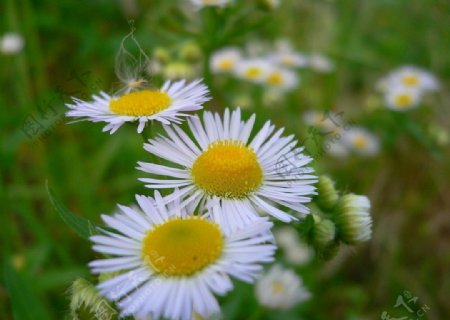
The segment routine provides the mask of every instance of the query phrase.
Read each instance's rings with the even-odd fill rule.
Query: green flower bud
[[[366,196],[362,196],[351,194],[346,194],[341,198],[336,215],[336,225],[338,229],[338,237],[344,242],[350,244],[356,244],[367,241],[371,238],[371,233],[372,219],[369,211],[370,209],[370,201]]]
[[[193,42],[189,42],[185,44],[184,44],[180,50],[180,58],[187,61],[191,62],[195,62],[199,60],[201,57],[201,50],[199,46],[195,43]]]
[[[321,209],[326,210],[330,210],[337,204],[339,196],[337,191],[335,187],[334,181],[327,176],[321,175],[317,184],[318,197],[317,195],[317,203]]]
[[[316,215],[314,215],[314,225],[312,233],[312,238],[315,246],[319,248],[323,248],[330,244],[335,239],[336,229],[334,224],[331,220],[327,219],[323,219]]]
[[[166,49],[161,47],[157,47],[154,51],[153,56],[159,61],[163,63],[166,63],[170,61],[171,59],[170,53]]]
[[[106,299],[99,294],[95,286],[85,279],[80,278],[74,281],[70,290],[71,295],[70,310],[72,319],[77,320],[93,319],[108,320],[117,318],[117,312]]]

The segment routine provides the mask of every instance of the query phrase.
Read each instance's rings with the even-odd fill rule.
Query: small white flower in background
[[[284,91],[289,91],[294,89],[298,86],[299,82],[299,77],[295,72],[281,68],[273,67],[269,68],[265,78],[264,82],[268,87],[273,88],[277,90]]]
[[[224,48],[217,51],[212,54],[210,61],[210,67],[213,73],[229,73],[234,72],[237,65],[241,58],[241,53],[238,49],[234,48]]]
[[[327,139],[324,143],[325,148],[327,152],[327,153],[336,158],[338,158],[342,159],[348,157],[350,153],[350,151],[346,144],[342,141],[342,139],[338,140]]]
[[[331,116],[327,116],[327,112],[319,112],[314,110],[310,110],[303,113],[303,119],[305,123],[311,126],[319,128],[328,133],[331,131],[333,135],[342,134],[343,128],[344,127],[339,117]]]
[[[273,10],[278,8],[281,4],[281,0],[262,0],[263,4],[265,4],[268,8]]]
[[[403,86],[398,85],[390,88],[385,94],[385,100],[386,106],[390,109],[398,111],[406,111],[410,109],[414,108],[418,106],[421,100],[421,94],[419,90]]]
[[[17,54],[21,52],[25,44],[22,35],[19,34],[14,32],[8,32],[3,35],[0,39],[0,52],[1,52],[6,55],[12,55]]]
[[[289,46],[285,45],[279,45],[279,47],[275,53],[269,55],[268,59],[274,63],[283,67],[290,68],[299,68],[304,67],[308,65],[308,58],[304,55],[298,52],[294,51],[294,49]]]
[[[352,244],[356,244],[367,241],[371,238],[372,232],[372,218],[370,214],[370,206],[371,208],[370,200],[365,196],[351,194],[347,194],[342,196],[336,216],[336,223],[339,233],[341,239],[347,243]]]
[[[353,127],[344,132],[341,139],[348,149],[356,154],[366,156],[371,156],[376,155],[379,151],[379,141],[377,137],[366,129],[358,127]]]
[[[184,117],[191,116],[185,112],[196,111],[203,108],[202,104],[210,99],[208,96],[208,89],[200,79],[187,84],[185,80],[181,80],[176,82],[166,81],[160,90],[146,89],[132,92],[121,95],[109,95],[102,91],[97,95],[93,95],[93,101],[88,102],[73,97],[74,104],[65,104],[70,110],[65,115],[69,117],[80,118],[76,121],[108,122],[102,131],[108,131],[112,134],[126,122],[139,122],[137,130],[140,134],[150,120],[155,120],[164,124],[177,123],[181,122]]]
[[[286,260],[290,263],[294,265],[302,265],[310,261],[312,254],[311,250],[300,238],[297,231],[294,227],[288,226],[283,226],[275,229],[274,234],[276,242],[282,249],[285,255]]]
[[[291,270],[285,269],[279,265],[274,265],[268,272],[259,279],[255,287],[257,300],[262,306],[273,309],[279,309],[284,310],[289,309],[300,303],[310,299],[310,292],[303,286],[302,279]]]
[[[223,7],[227,5],[232,1],[230,0],[190,0],[193,5],[197,8],[199,9],[205,7],[212,6],[219,7]]]
[[[239,61],[236,67],[235,72],[236,76],[241,79],[256,83],[262,83],[266,78],[270,69],[270,64],[267,60],[258,58],[252,58]]]
[[[324,56],[320,54],[316,53],[317,54],[311,54],[308,59],[309,65],[312,69],[320,72],[327,73],[332,72],[334,69],[334,65],[331,61],[331,60]]]
[[[133,315],[138,318],[191,319],[195,312],[204,318],[220,312],[220,307],[214,295],[224,295],[233,289],[232,277],[250,283],[254,282],[262,270],[261,264],[273,261],[273,255],[276,248],[273,244],[273,236],[270,231],[272,224],[267,218],[260,218],[233,231],[226,231],[210,217],[224,215],[219,206],[214,207],[215,214],[199,212],[199,215],[191,215],[191,208],[181,207],[179,202],[168,202],[156,192],[154,198],[143,196],[135,196],[141,211],[136,211],[129,207],[119,206],[121,212],[112,216],[102,214],[102,219],[112,231],[104,231],[102,235],[91,236],[94,251],[107,255],[106,258],[93,261],[88,264],[94,274],[115,273],[118,274],[100,283],[97,287],[100,293],[111,301],[115,301],[121,312],[121,317]]]
[[[392,87],[402,86],[408,88],[412,90],[416,90],[420,93],[430,91],[435,91],[439,89],[439,85],[438,81],[434,75],[429,72],[417,67],[413,66],[403,66],[389,73],[386,79],[389,87],[389,91]]]

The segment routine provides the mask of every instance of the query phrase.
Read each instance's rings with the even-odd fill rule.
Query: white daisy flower
[[[320,54],[316,53],[309,56],[308,62],[310,67],[315,70],[317,71],[326,73],[331,72],[334,70],[334,65],[331,60],[330,60],[326,57]]]
[[[286,260],[290,263],[294,265],[302,265],[310,261],[312,254],[310,248],[301,240],[297,231],[294,227],[288,226],[282,226],[274,230],[274,234],[277,244],[283,249]]]
[[[232,1],[229,0],[191,0],[191,3],[198,9],[200,9],[204,7],[212,6],[219,7],[223,7],[227,5]]]
[[[308,58],[304,55],[300,53],[296,52],[291,49],[280,49],[280,50],[269,56],[269,60],[270,60],[274,63],[283,67],[290,68],[299,68],[304,67],[308,65]]]
[[[223,119],[216,113],[204,112],[203,122],[197,117],[188,118],[188,124],[195,139],[191,139],[179,126],[164,126],[168,136],[151,139],[143,147],[149,152],[174,164],[170,166],[139,162],[139,169],[153,175],[152,178],[141,178],[148,188],[157,189],[168,189],[179,188],[186,197],[185,201],[189,203],[210,205],[219,202],[227,214],[218,218],[225,227],[233,229],[258,216],[257,208],[282,221],[287,222],[298,219],[276,207],[276,204],[293,210],[300,214],[305,214],[310,211],[305,205],[315,193],[315,188],[311,185],[317,181],[316,176],[312,175],[313,169],[306,166],[312,159],[302,153],[304,148],[298,147],[293,135],[282,137],[284,129],[280,129],[274,133],[275,127],[268,121],[254,137],[250,139],[251,132],[255,121],[255,114],[247,121],[242,121],[240,108],[232,112],[226,108]]]
[[[353,127],[344,133],[342,137],[342,141],[347,147],[350,150],[357,154],[365,156],[373,156],[379,152],[379,142],[377,137],[366,129],[358,127]]]
[[[385,94],[385,100],[386,106],[390,109],[398,111],[405,111],[413,108],[418,106],[421,100],[421,95],[419,90],[413,89],[403,86],[398,85],[389,89]]]
[[[287,269],[283,269],[280,265],[275,265],[263,276],[258,281],[255,287],[257,300],[262,306],[273,309],[280,309],[285,310],[291,308],[300,303],[309,299],[310,295],[309,291],[303,286],[302,279],[291,270]]]
[[[235,74],[241,79],[256,83],[264,82],[267,76],[270,69],[270,64],[267,60],[258,58],[254,58],[250,59],[240,60],[235,69]]]
[[[299,79],[298,75],[294,72],[280,68],[274,68],[269,69],[265,78],[264,82],[268,87],[283,91],[289,91],[295,89],[299,83]]]
[[[241,53],[238,49],[234,48],[224,48],[213,53],[210,60],[210,64],[211,70],[215,73],[229,73],[234,71],[237,65],[241,58]]]
[[[148,121],[153,120],[159,121],[164,124],[169,124],[173,122],[178,123],[182,121],[182,117],[191,116],[185,112],[202,109],[202,104],[209,100],[208,93],[208,89],[199,79],[188,84],[183,80],[175,82],[166,81],[160,90],[156,90],[146,89],[132,92],[117,96],[111,96],[101,91],[99,95],[93,95],[93,101],[87,102],[73,97],[75,104],[66,104],[70,110],[65,115],[69,117],[82,118],[78,121],[88,120],[94,122],[105,122],[109,123],[103,129],[103,131],[108,131],[112,134],[126,122],[131,122],[138,121],[139,123],[137,130],[140,134],[145,127]]]
[[[143,214],[125,206],[119,206],[121,212],[113,216],[102,215],[103,220],[111,231],[103,230],[103,234],[92,236],[93,250],[109,256],[107,258],[93,261],[89,264],[94,274],[113,273],[121,273],[97,285],[99,292],[108,299],[115,302],[121,312],[121,316],[133,316],[143,318],[191,319],[194,312],[204,318],[221,311],[214,295],[223,295],[232,290],[233,285],[230,276],[250,283],[255,280],[262,268],[260,264],[272,261],[275,247],[272,243],[273,237],[270,231],[272,224],[264,217],[242,228],[229,233],[217,223],[199,215],[190,215],[176,205],[165,207],[163,198],[155,192],[155,199],[143,196],[136,197]],[[216,215],[223,215],[220,206],[215,206]]]
[[[428,91],[434,91],[439,89],[439,85],[438,81],[433,74],[420,68],[413,66],[403,66],[393,71],[388,75],[388,79],[390,86],[396,86],[400,85],[413,90],[417,90],[421,92]]]
[[[6,55],[12,55],[17,54],[21,52],[24,46],[24,41],[23,36],[19,34],[14,32],[8,32],[3,35],[0,39],[0,52],[1,52]]]
[[[350,151],[346,143],[344,143],[341,139],[337,140],[335,140],[327,139],[324,143],[327,153],[334,157],[342,159],[347,157],[350,153]]]

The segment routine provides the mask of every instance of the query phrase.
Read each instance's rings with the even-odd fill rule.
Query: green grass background
[[[309,72],[304,74],[301,88],[288,96],[284,103],[261,107],[258,90],[206,75],[215,98],[207,108],[219,110],[232,105],[232,97],[250,92],[254,107],[244,111],[247,115],[257,109],[259,122],[269,119],[304,138],[308,131],[301,119],[301,113],[308,109],[344,111],[345,119],[368,127],[381,137],[383,147],[379,155],[372,159],[352,157],[340,162],[326,156],[315,161],[316,169],[335,178],[340,188],[369,196],[373,203],[374,233],[371,242],[356,248],[342,248],[336,258],[328,262],[318,261],[298,269],[313,294],[310,301],[288,312],[281,313],[258,309],[251,286],[237,283],[237,290],[223,299],[224,319],[379,319],[384,310],[397,317],[409,315],[393,308],[398,295],[407,290],[417,296],[419,305],[426,304],[430,309],[422,319],[447,319],[450,315],[449,295],[450,291],[450,171],[448,146],[436,146],[427,134],[430,124],[437,124],[449,131],[450,25],[450,3],[443,0],[362,0],[358,1],[286,0],[278,11],[270,12],[255,8],[253,1],[246,1],[240,7],[212,17],[200,12],[190,18],[183,15],[177,1],[136,1],[139,8],[135,15],[136,37],[144,48],[150,52],[157,46],[165,46],[176,52],[179,45],[189,40],[198,42],[206,52],[226,44],[244,45],[252,38],[270,41],[281,36],[290,38],[298,50],[324,52],[336,62],[336,72],[326,75]],[[114,57],[121,40],[129,31],[128,20],[131,16],[123,8],[124,1],[61,1],[1,0],[0,5],[0,30],[21,32],[27,44],[20,56],[0,56],[0,114],[1,136],[0,243],[3,274],[0,286],[0,318],[50,319],[61,319],[66,316],[69,303],[67,289],[76,277],[90,278],[86,264],[95,257],[88,244],[65,225],[51,206],[45,186],[46,180],[72,212],[99,223],[99,214],[113,212],[117,203],[130,204],[136,193],[149,193],[136,178],[143,176],[134,169],[137,160],[150,160],[134,127],[123,127],[113,136],[101,132],[102,124],[82,123],[68,125],[63,115],[70,96],[87,97],[101,88],[109,92],[117,81],[114,75]],[[404,114],[397,114],[382,108],[370,108],[371,104],[379,105],[374,89],[375,81],[391,69],[406,63],[422,66],[436,74],[442,85],[440,92],[429,97],[421,108]],[[23,133],[24,120],[29,116],[42,117],[41,110],[48,119],[43,122],[48,131],[44,137],[31,139]],[[226,28],[232,31],[229,38],[217,36]]]

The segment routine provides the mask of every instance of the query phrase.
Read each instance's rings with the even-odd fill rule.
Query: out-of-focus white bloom
[[[379,149],[379,143],[378,138],[367,130],[363,128],[357,127],[352,127],[347,131],[343,133],[342,138],[343,143],[347,146],[347,148],[357,154],[365,156],[372,156],[378,153]]]
[[[229,0],[191,0],[191,2],[195,7],[199,9],[204,7],[211,6],[219,7],[223,7],[227,5],[232,1]]]
[[[299,241],[296,246],[292,246],[290,247],[285,249],[285,257],[287,261],[293,265],[297,266],[306,264],[310,261],[312,256],[312,252],[308,245],[301,241]]]
[[[225,48],[215,52],[211,57],[210,64],[211,70],[216,73],[226,73],[233,72],[241,58],[241,53],[238,49],[234,48]]]
[[[309,66],[314,70],[325,73],[332,72],[334,69],[334,64],[326,57],[320,54],[316,53],[311,55],[310,55],[308,60],[309,62]]]
[[[308,65],[308,58],[304,55],[300,53],[295,51],[291,48],[286,46],[281,46],[274,54],[269,55],[269,59],[274,63],[281,66],[289,68],[297,68],[304,67]]]
[[[264,81],[267,86],[281,91],[289,91],[294,89],[298,86],[299,82],[299,78],[297,74],[289,70],[284,69],[275,67],[271,67],[268,71]]]
[[[281,4],[281,0],[262,0],[262,1],[268,8],[274,10],[272,9],[277,9],[280,5]]]
[[[385,94],[385,102],[387,107],[393,110],[400,111],[405,111],[417,107],[421,100],[421,94],[419,90],[403,86],[398,85],[390,88]]]
[[[417,67],[413,66],[403,66],[393,71],[387,76],[387,80],[389,88],[389,90],[393,87],[402,86],[414,90],[421,92],[434,91],[439,89],[439,84],[437,78],[429,72]]]
[[[24,41],[23,37],[19,34],[14,32],[8,32],[3,35],[0,40],[0,52],[7,55],[12,55],[17,54],[22,51],[22,50],[24,46]]]
[[[235,105],[243,109],[248,109],[252,107],[253,105],[253,101],[249,95],[245,94],[238,94],[240,95],[235,95],[233,98],[233,105]]]
[[[332,140],[326,140],[324,144],[326,147],[327,153],[334,157],[339,158],[345,158],[349,156],[350,151],[342,140],[336,140],[338,141]]]
[[[285,310],[293,307],[297,304],[305,301],[310,298],[310,292],[303,286],[302,279],[291,270],[285,269],[279,265],[275,265],[263,276],[258,281],[255,287],[256,291],[256,296],[260,304],[268,308],[277,309],[283,309]]]
[[[302,265],[306,263],[311,260],[312,253],[310,249],[300,238],[296,229],[290,226],[285,226],[274,229],[274,234],[276,242],[282,249],[285,254],[285,257],[288,262],[294,265]]]
[[[328,132],[330,131],[334,134],[341,134],[343,126],[342,122],[338,117],[333,115],[326,112],[319,112],[314,110],[304,111],[303,118],[304,122],[309,125],[325,130]]]
[[[266,60],[262,59],[258,59],[250,59],[242,60],[237,64],[235,72],[238,77],[245,80],[253,82],[258,83],[264,82],[267,76],[270,69],[270,63]]]

